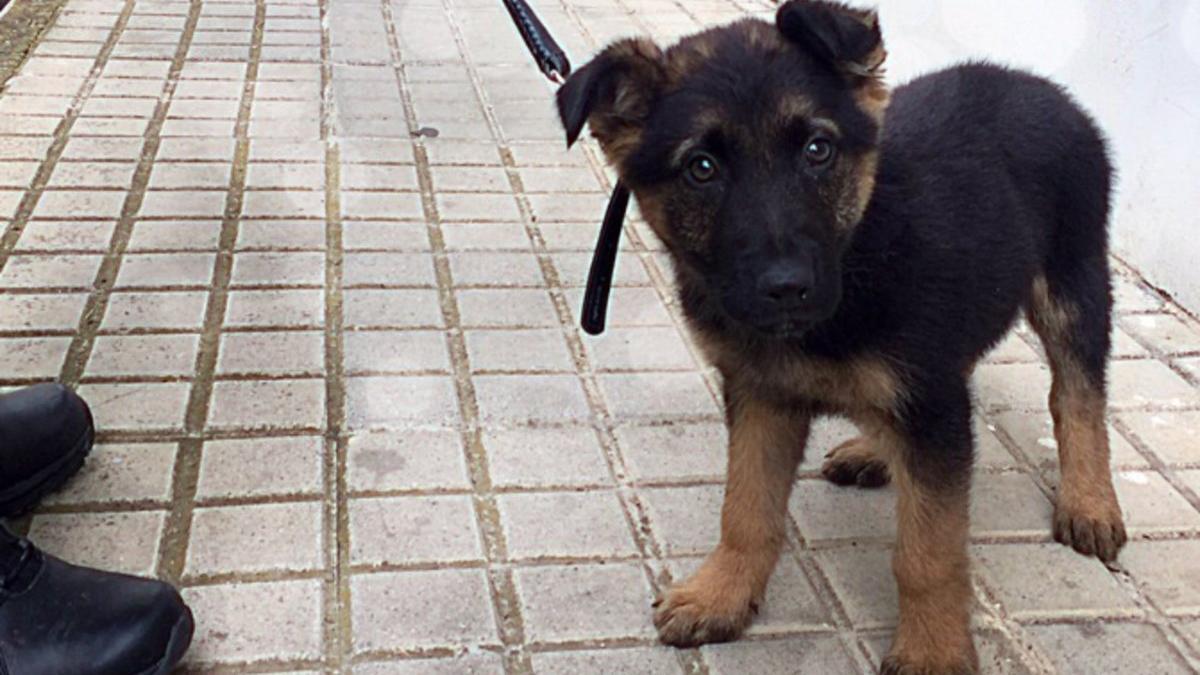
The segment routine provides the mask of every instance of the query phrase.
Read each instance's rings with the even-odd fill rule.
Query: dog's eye
[[[827,164],[834,157],[834,147],[831,141],[824,138],[817,137],[810,140],[805,147],[805,158],[810,165],[817,167]]]
[[[717,165],[715,159],[706,154],[697,154],[690,160],[687,168],[689,177],[694,181],[698,183],[706,183],[714,179],[717,174]]]

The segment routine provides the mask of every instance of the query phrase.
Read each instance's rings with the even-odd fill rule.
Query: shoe
[[[0,397],[0,517],[14,516],[28,511],[45,496],[61,487],[82,465],[93,444],[94,430],[91,412],[85,402],[71,390],[59,384],[37,384]]]
[[[20,675],[166,675],[190,647],[194,626],[192,614],[174,587],[157,580],[111,573],[72,565],[39,551],[29,541],[15,537],[0,525],[0,673]]]

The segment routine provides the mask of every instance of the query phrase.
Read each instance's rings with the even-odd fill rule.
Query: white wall
[[[1115,252],[1193,313],[1200,313],[1200,0],[876,0],[889,53],[889,79],[896,84],[921,73],[971,56],[1026,67],[1067,85],[1109,135],[1118,176],[1112,231]]]

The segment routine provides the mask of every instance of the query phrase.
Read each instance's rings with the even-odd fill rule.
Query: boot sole
[[[184,613],[177,621],[173,628],[163,657],[155,665],[135,675],[167,675],[183,657],[190,646],[194,630],[194,620],[190,609],[184,606]]]
[[[87,456],[93,447],[95,433],[92,414],[86,402],[82,402],[87,420],[87,426],[71,451],[33,476],[5,490],[0,493],[0,517],[15,517],[25,514],[38,504],[43,498],[59,489],[76,473],[81,469]]]

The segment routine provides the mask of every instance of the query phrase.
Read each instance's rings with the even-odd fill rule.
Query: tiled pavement
[[[496,0],[323,0],[263,1],[69,0],[56,22],[0,98],[0,387],[56,378],[78,387],[94,406],[102,441],[82,475],[18,527],[53,552],[86,564],[158,576],[181,584],[200,621],[187,669],[194,672],[830,672],[870,671],[887,645],[897,609],[888,561],[893,494],[836,490],[815,475],[823,450],[851,431],[831,423],[817,433],[792,501],[792,540],[749,637],[734,644],[679,651],[656,646],[648,608],[654,593],[691,568],[716,539],[723,455],[716,380],[682,330],[661,251],[636,221],[626,241],[607,335],[592,340],[574,328],[589,252],[609,181],[593,146],[565,152],[540,79]],[[988,672],[1195,673],[1200,661],[1200,329],[1121,268],[1112,404],[1114,468],[1133,541],[1112,570],[1049,542],[1049,519],[1056,480],[1053,441],[1044,405],[1048,376],[1031,335],[1017,330],[978,371],[980,464],[973,514],[977,633]],[[614,36],[641,31],[667,37],[771,7],[760,0],[543,0],[537,6],[577,60]]]

